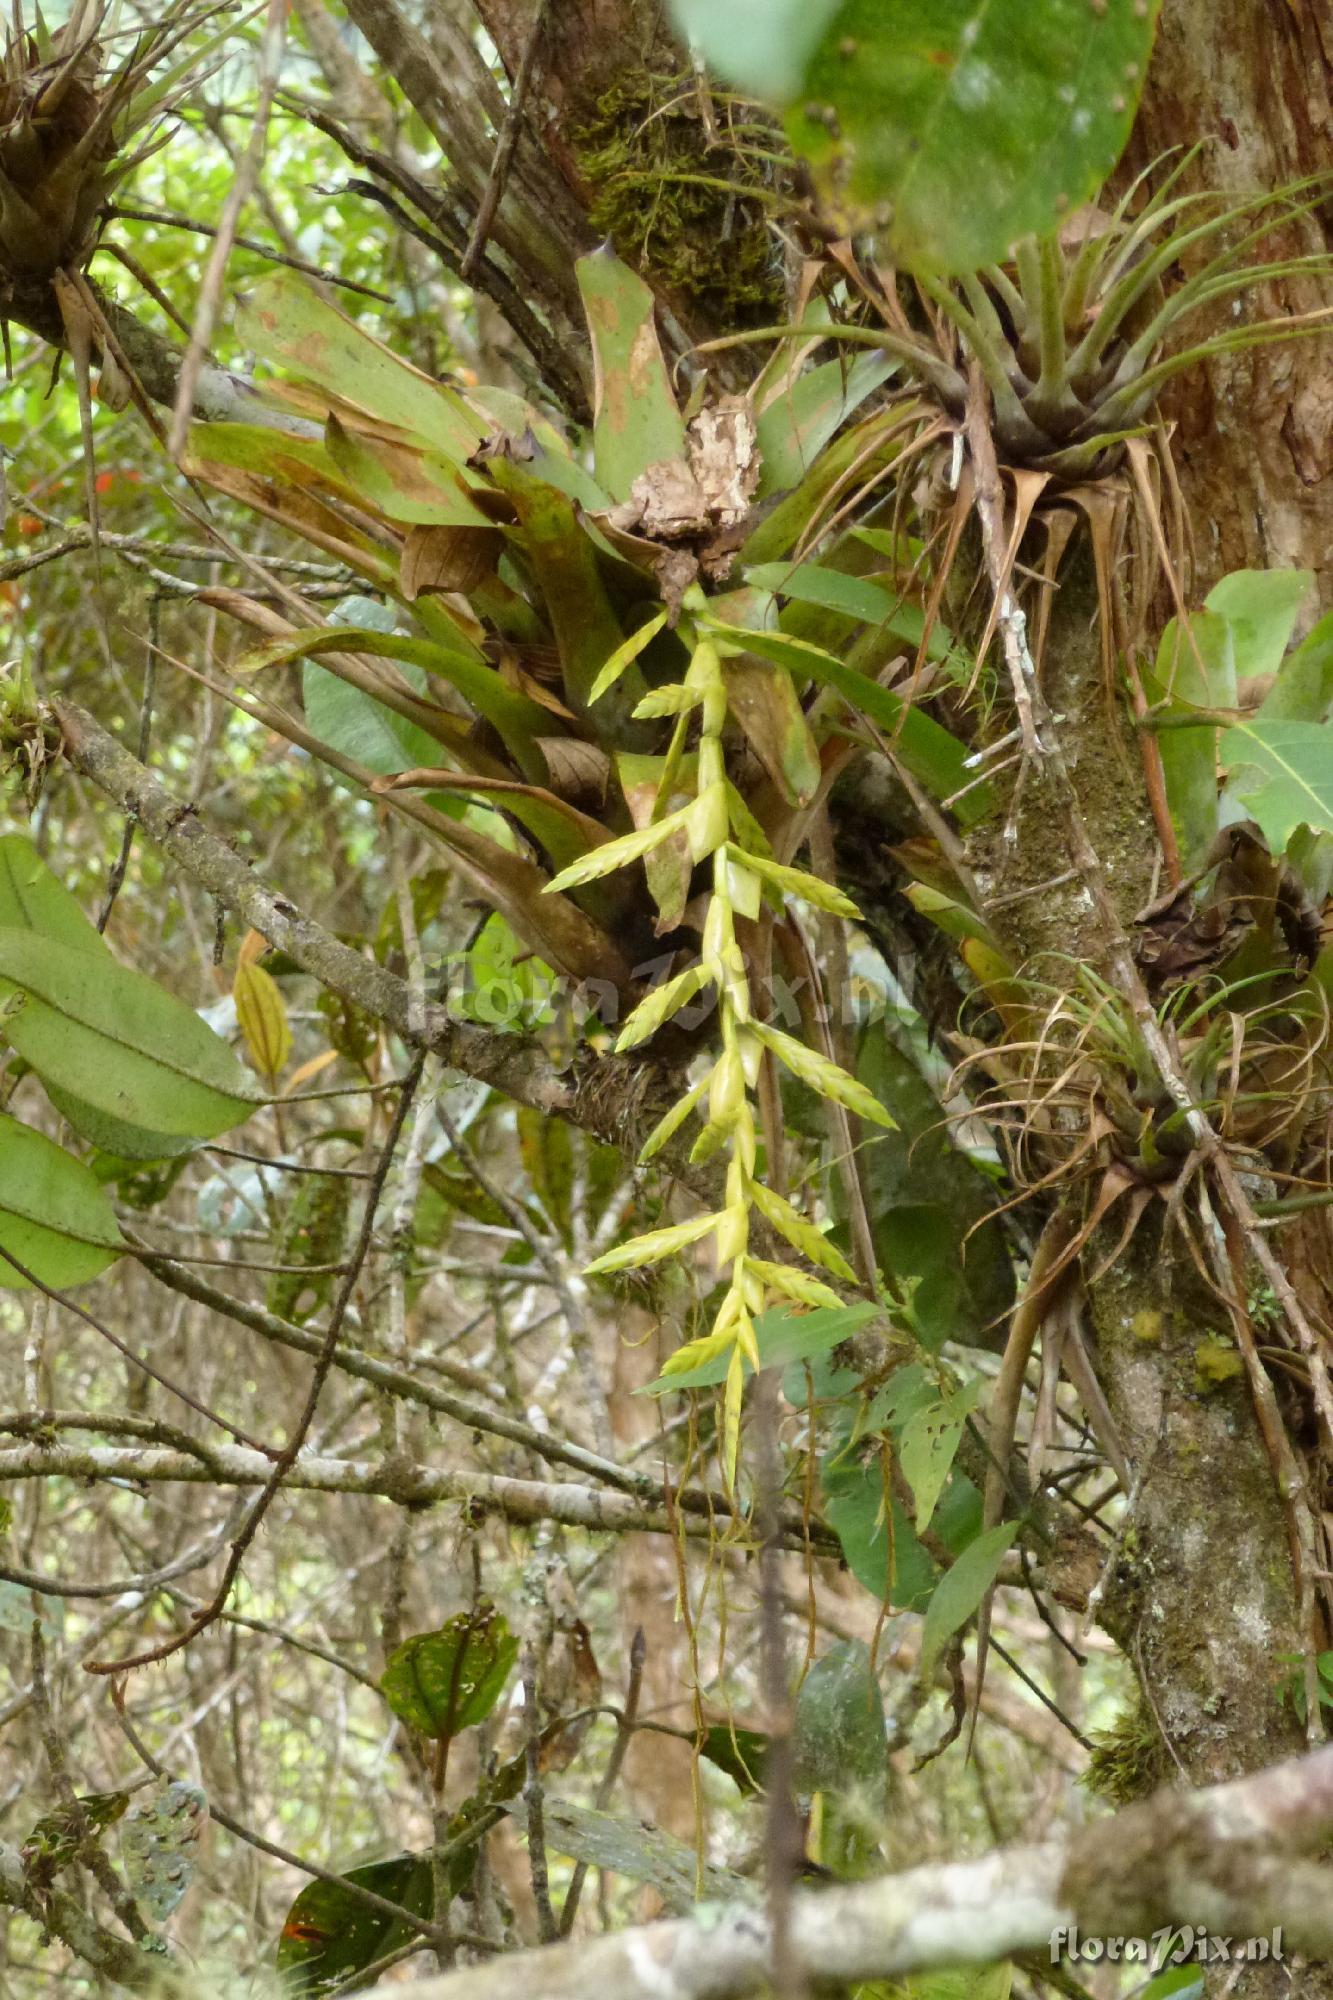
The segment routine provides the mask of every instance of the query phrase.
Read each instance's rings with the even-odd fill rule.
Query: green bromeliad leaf
[[[607,249],[579,260],[576,269],[593,346],[595,372],[594,459],[597,480],[616,501],[628,501],[635,480],[653,465],[684,458],[685,430],[671,387],[655,328],[655,300],[649,287]]]
[[[237,335],[266,360],[313,384],[337,402],[394,426],[420,445],[433,449],[457,464],[465,463],[487,434],[488,426],[459,397],[407,363],[317,293],[306,281],[287,271],[266,277],[241,304],[236,315]]]

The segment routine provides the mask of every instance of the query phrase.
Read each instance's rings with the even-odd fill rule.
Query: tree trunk
[[[1143,1691],[1142,1715],[1127,1720],[1115,1778],[1132,1790],[1180,1777],[1199,1785],[1255,1768],[1302,1748],[1305,1734],[1280,1684],[1303,1649],[1288,1521],[1244,1376],[1211,1384],[1199,1362],[1201,1344],[1228,1325],[1222,1302],[1201,1280],[1182,1236],[1156,1201],[1112,1269],[1089,1287],[1094,1358],[1135,1475],[1129,1524],[1106,1579],[1100,1613],[1133,1664]],[[1321,609],[1333,601],[1333,343],[1323,337],[1253,350],[1189,373],[1167,404],[1195,550],[1187,601],[1196,605],[1220,576],[1235,568],[1297,566],[1316,572]],[[1245,195],[1328,168],[1333,18],[1316,0],[1238,0],[1222,20],[1209,0],[1166,0],[1148,91],[1122,180],[1185,139],[1204,142],[1186,184]],[[1048,703],[1066,716],[1075,788],[1091,840],[1109,873],[1123,921],[1146,900],[1152,840],[1137,760],[1108,739],[1107,704],[1087,636],[1093,609],[1088,578],[1062,577],[1046,664]],[[1098,955],[1096,929],[1074,883],[1008,911],[1006,941],[1021,957],[1043,949]],[[1059,874],[1062,863],[1039,781],[1022,803],[1018,840],[1005,856],[991,845],[991,893]],[[1324,1210],[1283,1232],[1282,1253],[1308,1309],[1333,1322],[1333,1242]],[[1206,1990],[1252,2000],[1293,1990],[1281,1966],[1211,1969]],[[1264,289],[1251,314],[1305,313],[1329,302],[1326,287],[1305,280]],[[1293,223],[1278,242],[1284,254],[1329,250],[1333,217],[1327,207]],[[1090,1270],[1113,1250],[1120,1227],[1115,1211],[1086,1254]],[[1333,1995],[1333,1967],[1298,1974],[1303,1995]]]

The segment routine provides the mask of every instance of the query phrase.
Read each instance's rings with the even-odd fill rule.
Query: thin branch
[[[224,1610],[247,1551],[265,1515],[300,1454],[311,1427],[322,1390],[334,1365],[339,1332],[370,1249],[378,1204],[421,1074],[425,1054],[418,1057],[403,1084],[364,1208],[357,1241],[333,1305],[302,1410],[289,1440],[279,1453],[257,1499],[233,1543],[223,1575],[213,1599],[197,1614],[184,1632],[140,1654],[114,1662],[88,1662],[87,1672],[116,1674],[166,1659],[210,1626]]]
[[[451,1500],[465,1504],[478,1518],[493,1515],[522,1526],[548,1521],[601,1533],[679,1533],[706,1541],[716,1536],[716,1521],[637,1501],[630,1496],[574,1483],[550,1483],[402,1460],[377,1461],[337,1458],[302,1452],[284,1479],[284,1490],[374,1495],[403,1506],[420,1507]],[[258,1452],[236,1445],[198,1446],[192,1454],[173,1448],[37,1444],[0,1450],[0,1480],[58,1479],[262,1487],[272,1474],[272,1464]],[[798,1531],[786,1531],[784,1546],[799,1550],[805,1546]]]

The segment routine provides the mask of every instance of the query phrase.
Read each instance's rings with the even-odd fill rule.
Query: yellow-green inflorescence
[[[728,629],[709,620],[701,593],[691,593],[693,650],[684,681],[652,689],[635,709],[638,717],[677,717],[658,790],[658,807],[647,824],[582,856],[551,883],[552,891],[573,888],[638,861],[675,836],[684,835],[693,864],[712,859],[712,885],[698,960],[650,992],[627,1019],[616,1046],[622,1052],[643,1043],[694,997],[711,990],[717,997],[720,1047],[712,1066],[666,1114],[641,1149],[645,1161],[659,1151],[694,1111],[704,1122],[690,1158],[695,1162],[725,1151],[728,1163],[723,1208],[637,1237],[596,1260],[589,1273],[603,1273],[656,1262],[710,1236],[729,1283],[708,1334],[681,1347],[665,1366],[664,1375],[683,1372],[730,1352],[723,1407],[723,1464],[733,1486],[737,1464],[745,1365],[761,1367],[754,1322],[772,1293],[804,1306],[838,1305],[838,1295],[810,1270],[756,1256],[749,1246],[755,1212],[805,1260],[846,1282],[856,1282],[851,1266],[817,1227],[757,1175],[756,1091],[761,1063],[767,1053],[810,1087],[882,1127],[893,1123],[875,1097],[843,1069],[755,1014],[746,959],[736,935],[736,918],[758,920],[765,903],[780,912],[789,896],[845,918],[857,918],[856,907],[840,890],[807,872],[778,862],[727,775],[722,742],[729,708],[724,660],[742,649]],[[664,612],[633,635],[607,662],[591,692],[594,700],[607,691],[666,621]],[[691,717],[699,721],[695,797],[674,812],[661,810],[679,779]]]

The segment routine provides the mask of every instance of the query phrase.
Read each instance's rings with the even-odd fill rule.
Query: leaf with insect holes
[[[415,1635],[393,1652],[381,1677],[380,1688],[398,1718],[434,1741],[450,1738],[484,1720],[494,1710],[518,1653],[518,1641],[494,1606],[484,1602],[471,1611],[456,1615],[435,1631]]]
[[[158,1924],[165,1922],[183,1900],[194,1874],[200,1841],[208,1820],[207,1795],[197,1786],[181,1780],[162,1779],[135,1800],[122,1820],[120,1841],[127,1881],[134,1898]]]
[[[902,1472],[912,1490],[915,1506],[915,1526],[919,1535],[928,1527],[950,1471],[970,1413],[980,1396],[980,1384],[972,1384],[932,1400],[912,1413],[900,1435],[898,1449]]]

